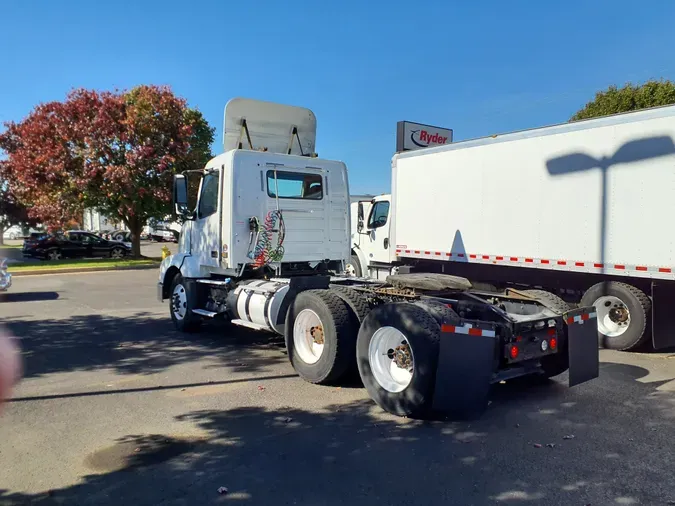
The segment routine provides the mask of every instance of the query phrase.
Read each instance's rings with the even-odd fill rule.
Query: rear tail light
[[[510,357],[515,360],[518,356],[519,354],[519,350],[517,346],[513,345],[512,345],[510,349]]]
[[[557,339],[554,337],[550,339],[549,344],[549,345],[552,350],[557,348]]]

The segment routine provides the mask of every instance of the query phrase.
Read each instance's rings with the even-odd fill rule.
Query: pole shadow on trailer
[[[608,170],[617,165],[635,163],[651,159],[675,155],[675,144],[670,136],[664,135],[636,139],[626,142],[612,155],[598,158],[582,152],[575,152],[550,159],[546,162],[546,167],[549,174],[553,176],[562,176],[599,169],[601,176],[600,217],[600,235],[599,239],[600,257],[600,262],[603,266],[603,271],[606,263],[608,199]],[[675,301],[675,289],[670,282],[652,281],[651,287],[652,308],[651,312],[652,326],[652,343],[655,349],[664,348],[675,345],[675,334],[668,328],[670,322],[668,317],[671,301]]]

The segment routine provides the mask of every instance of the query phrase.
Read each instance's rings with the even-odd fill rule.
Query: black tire
[[[356,351],[358,368],[363,383],[371,398],[385,411],[401,416],[422,417],[431,413],[439,351],[440,327],[436,319],[421,307],[410,303],[391,303],[379,306],[373,309],[362,323],[358,336]],[[369,345],[376,331],[383,327],[393,327],[401,332],[406,338],[412,351],[413,359],[413,374],[410,384],[400,392],[392,392],[385,389],[374,377],[369,358]]]
[[[356,335],[348,306],[339,296],[328,290],[308,290],[299,293],[289,308],[285,329],[285,340],[289,359],[296,372],[306,381],[317,384],[333,384],[348,374],[354,363]],[[323,328],[324,348],[317,362],[311,364],[302,360],[295,348],[294,326],[298,314],[305,309],[313,311],[319,318]]]
[[[609,281],[596,284],[587,290],[580,301],[580,306],[592,306],[601,297],[607,295],[617,297],[624,303],[630,314],[630,323],[627,330],[619,336],[604,336],[598,328],[598,337],[599,345],[604,348],[624,351],[638,348],[651,337],[651,328],[649,314],[651,310],[651,301],[644,292],[629,284],[613,281]]]
[[[352,254],[350,258],[350,264],[353,266],[355,275],[357,277],[362,277],[363,275],[363,271],[358,256],[354,254]]]
[[[124,248],[116,247],[111,249],[110,256],[111,258],[122,258],[127,255],[126,254],[126,250]],[[115,257],[115,252],[119,252],[119,257]]]
[[[547,291],[536,289],[522,290],[522,293],[536,299],[550,309],[557,312],[564,313],[570,310],[571,308],[569,304],[556,294]]]
[[[179,272],[173,279],[171,285],[171,291],[169,299],[169,307],[172,320],[176,329],[182,332],[191,333],[199,330],[202,323],[202,318],[197,314],[193,313],[193,309],[197,308],[198,300],[197,286],[195,282],[184,279]],[[186,298],[185,314],[183,318],[179,317],[174,310],[174,305],[176,302],[174,299],[174,293],[178,285],[182,285]]]
[[[330,289],[347,304],[353,313],[357,321],[357,330],[358,332],[358,327],[365,318],[372,308],[366,296],[358,291],[346,286],[336,285],[330,285]]]

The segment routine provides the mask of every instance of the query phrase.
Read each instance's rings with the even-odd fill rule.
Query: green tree
[[[608,115],[633,111],[653,107],[675,104],[675,83],[668,80],[651,80],[641,85],[627,84],[621,88],[611,85],[608,89],[596,93],[595,99],[587,104],[572,117],[569,121],[575,121]]]

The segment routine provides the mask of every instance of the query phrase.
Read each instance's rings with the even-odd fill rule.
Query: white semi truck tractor
[[[350,259],[350,199],[347,169],[343,162],[319,158],[315,153],[316,119],[309,109],[235,98],[225,106],[224,153],[212,159],[202,171],[174,176],[174,211],[184,219],[177,253],[161,262],[157,295],[168,302],[169,313],[177,329],[192,333],[209,319],[221,319],[233,325],[284,335],[292,368],[304,379],[316,384],[336,383],[357,370],[371,398],[386,411],[399,415],[424,417],[436,411],[461,414],[479,412],[486,404],[491,384],[518,376],[552,377],[567,371],[571,387],[598,376],[598,359],[593,306],[570,309],[548,294],[510,289],[499,292],[478,291],[464,278],[438,273],[419,272],[387,276],[383,281],[358,279],[341,275]],[[197,207],[188,209],[187,180],[190,176],[201,178]],[[452,233],[441,220],[436,220],[436,234]]]
[[[466,277],[475,284],[501,290],[511,287],[552,292],[548,297],[561,307],[596,307],[599,346],[628,351],[651,344],[656,349],[675,346],[675,318],[672,309],[675,298],[675,243],[667,221],[675,215],[675,106],[670,106],[459,142],[444,146],[396,153],[392,162],[392,193],[353,203],[352,246],[347,274],[383,280],[393,272],[436,272]]]

